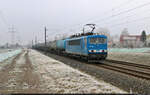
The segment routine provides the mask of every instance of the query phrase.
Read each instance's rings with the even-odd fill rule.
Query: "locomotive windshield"
[[[106,41],[106,38],[90,38],[90,44],[102,44],[106,43],[107,39]]]

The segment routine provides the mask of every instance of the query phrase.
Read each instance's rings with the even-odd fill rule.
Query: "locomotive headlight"
[[[92,51],[96,52],[96,50],[94,50]]]
[[[92,50],[89,50],[89,52],[92,52]]]
[[[99,52],[102,52],[102,50],[99,50]]]
[[[89,50],[89,52],[98,52],[95,50]]]

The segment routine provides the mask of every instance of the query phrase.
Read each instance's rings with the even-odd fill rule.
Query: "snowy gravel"
[[[55,60],[40,53],[36,51],[32,50],[31,49],[29,53],[30,59],[31,61],[34,69],[37,74],[42,75],[40,79],[41,79],[42,85],[40,85],[42,90],[46,93],[128,93],[108,83],[106,83],[103,81],[102,80],[100,81],[97,80],[91,76],[79,71],[68,66],[61,62]]]
[[[11,57],[20,53],[21,53],[22,50],[20,49],[12,51],[9,52],[1,53],[0,54],[0,62],[1,62]]]

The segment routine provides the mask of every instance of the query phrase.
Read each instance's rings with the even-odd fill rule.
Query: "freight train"
[[[47,52],[56,53],[60,55],[74,56],[80,58],[82,58],[88,60],[102,60],[106,59],[107,55],[107,36],[103,35],[96,35],[91,32],[87,34],[83,33],[85,34],[78,36],[74,36],[60,40],[53,41],[51,42],[46,46],[42,45],[40,47],[40,45],[36,47],[36,49],[43,50]]]

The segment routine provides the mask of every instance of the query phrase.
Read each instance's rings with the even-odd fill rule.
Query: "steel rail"
[[[135,63],[127,62],[114,60],[106,60],[103,62],[110,62],[114,64],[117,64],[129,66],[141,68],[150,70],[150,66],[146,65],[139,64]]]
[[[115,71],[129,75],[140,78],[148,80],[150,80],[150,73],[143,72],[131,69],[128,68],[115,66],[104,63],[102,64],[96,64],[96,66],[100,67],[111,70]]]

